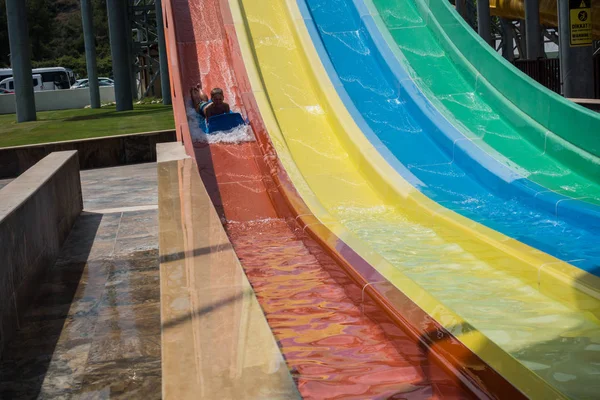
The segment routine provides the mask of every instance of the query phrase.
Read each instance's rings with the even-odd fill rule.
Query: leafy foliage
[[[79,0],[21,0],[26,1],[28,10],[28,17],[33,67],[61,66],[72,69],[81,77],[87,77],[85,55],[85,51]],[[112,71],[108,27],[106,0],[92,0],[96,38],[96,45],[98,70],[99,76],[110,76]],[[10,51],[6,13],[6,0],[0,0],[0,67],[10,67]]]

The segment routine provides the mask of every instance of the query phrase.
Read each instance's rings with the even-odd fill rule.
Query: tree
[[[32,63],[34,67],[61,66],[72,69],[80,76],[86,76],[85,50],[80,9],[80,0],[27,0],[28,20],[32,53]],[[103,76],[110,76],[112,71],[108,27],[108,18],[106,4],[106,0],[92,0],[94,16],[99,74]],[[0,0],[0,67],[10,67],[10,50],[6,17],[6,0]]]
[[[6,9],[6,4],[5,0],[0,0],[0,67],[8,67],[10,63],[9,55],[10,51],[7,20]]]
[[[55,9],[50,0],[27,0],[28,10],[28,22],[32,54],[32,60],[41,60],[53,57],[52,49],[48,44],[48,38],[55,32],[56,20],[56,16]]]

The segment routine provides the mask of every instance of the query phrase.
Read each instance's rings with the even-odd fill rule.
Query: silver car
[[[89,79],[85,78],[87,79],[81,79],[76,81],[71,88],[72,89],[85,88],[89,87]],[[104,77],[99,77],[98,80],[99,86],[114,86],[114,82],[112,79]]]

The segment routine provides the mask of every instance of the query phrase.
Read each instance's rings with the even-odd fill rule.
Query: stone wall
[[[0,148],[0,179],[12,178],[21,174],[40,160],[52,152],[72,150],[77,150],[81,170],[156,161],[156,144],[176,141],[176,134],[174,130],[155,132],[107,137],[74,141],[61,142],[4,148]]]
[[[71,109],[82,109],[90,104],[90,99],[89,88],[82,89],[42,91],[34,93],[35,97],[36,109],[38,112],[43,111],[49,111]],[[9,114],[16,113],[16,102],[14,94],[0,95],[0,114]],[[100,87],[101,103],[115,102],[114,87]]]
[[[83,208],[77,151],[67,151],[48,155],[25,173],[0,190],[0,358],[4,346],[16,332],[19,320],[35,295],[40,276],[55,263],[62,245]]]

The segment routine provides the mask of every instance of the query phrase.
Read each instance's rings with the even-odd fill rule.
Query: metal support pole
[[[455,8],[458,13],[464,18],[462,19],[466,19],[466,0],[455,0]]]
[[[527,37],[526,24],[525,20],[519,20],[519,30],[520,34],[519,45],[519,57],[522,61],[523,60],[527,59],[527,52],[526,47]]]
[[[15,89],[17,121],[18,123],[37,120],[32,74],[31,57],[29,35],[27,20],[26,3],[22,0],[6,0],[6,6],[10,49],[11,51],[11,60]]]
[[[137,61],[134,55],[133,46],[133,40],[131,20],[130,12],[130,6],[131,0],[123,0],[122,3],[123,10],[123,14],[125,18],[125,25],[126,35],[128,50],[128,60],[130,71],[130,81],[132,94],[132,98],[137,101],[138,97],[135,61]]]
[[[166,49],[166,43],[164,31],[163,19],[162,0],[155,0],[155,5],[157,25],[159,56],[160,66],[161,88],[164,105],[171,105],[172,103],[169,74],[167,54]]]
[[[543,56],[543,44],[540,24],[539,5],[539,0],[525,0],[526,45],[527,59],[535,60]]]
[[[477,7],[478,33],[488,44],[492,45],[491,29],[491,25],[490,4],[489,0],[477,0]]]
[[[113,72],[115,84],[115,91],[116,107],[117,111],[125,111],[133,109],[133,102],[131,86],[131,72],[129,62],[128,32],[126,30],[126,15],[124,15],[123,0],[107,0],[108,19],[109,25]]]
[[[570,35],[571,34],[569,0],[558,0],[559,30],[559,45],[561,76],[563,88],[563,95],[568,98],[594,98],[593,72],[593,53],[592,46],[572,47]]]
[[[101,107],[101,102],[97,69],[96,50],[94,29],[93,22],[93,13],[91,4],[91,0],[81,0],[81,6],[82,22],[84,34],[86,61],[90,98],[91,108],[96,109]]]
[[[514,36],[513,27],[511,21],[504,18],[500,19],[501,24],[504,34],[504,40],[503,44],[502,53],[503,57],[509,61],[514,61]]]

